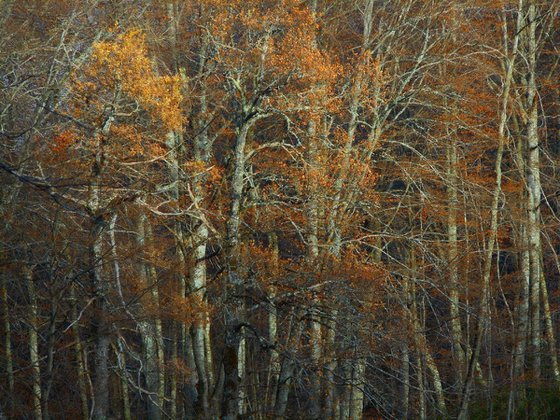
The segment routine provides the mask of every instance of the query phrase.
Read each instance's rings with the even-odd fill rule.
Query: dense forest
[[[0,419],[299,419],[560,418],[560,49],[560,1],[549,0],[0,0]]]

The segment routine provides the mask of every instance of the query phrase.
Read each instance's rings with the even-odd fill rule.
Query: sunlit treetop
[[[182,81],[180,75],[159,75],[153,62],[149,57],[144,34],[138,28],[117,35],[114,40],[97,42],[93,45],[91,57],[87,64],[74,75],[72,86],[75,101],[74,108],[79,117],[90,120],[98,118],[106,112],[107,107],[112,107],[116,116],[123,114],[129,116],[141,110],[147,111],[151,118],[166,130],[179,130],[184,121],[181,112],[182,95],[181,88]]]
[[[309,106],[329,93],[336,82],[340,79],[341,67],[335,60],[319,48],[316,38],[318,33],[318,24],[311,10],[300,2],[288,1],[246,2],[230,2],[227,7],[216,8],[216,13],[209,29],[217,46],[215,58],[225,74],[238,79],[244,90],[258,89],[256,85],[269,88],[275,91],[275,95],[269,95],[269,101],[273,100],[275,107],[286,108]],[[297,104],[293,101],[297,96]]]

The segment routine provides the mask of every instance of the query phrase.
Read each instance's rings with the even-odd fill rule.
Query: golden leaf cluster
[[[90,60],[84,68],[73,76],[72,90],[78,102],[74,107],[80,117],[93,117],[101,115],[107,107],[129,113],[137,111],[139,107],[147,112],[153,120],[168,130],[179,130],[183,123],[181,105],[183,98],[181,87],[182,81],[179,75],[159,75],[152,61],[149,57],[144,34],[137,28],[118,35],[114,40],[94,43]],[[82,115],[88,112],[92,115]]]

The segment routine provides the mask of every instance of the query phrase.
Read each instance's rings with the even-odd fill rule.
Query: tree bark
[[[538,132],[538,96],[536,84],[537,58],[536,32],[537,22],[536,6],[531,3],[528,7],[526,21],[527,29],[521,32],[525,39],[526,52],[528,63],[528,81],[526,91],[527,95],[526,104],[528,117],[527,128],[527,156],[528,212],[528,227],[531,282],[530,298],[531,304],[531,336],[533,363],[533,375],[536,381],[540,380],[541,370],[542,327],[540,291],[541,277],[541,248],[540,211],[541,193],[540,170],[540,144]]]
[[[131,420],[131,410],[129,396],[129,390],[127,374],[126,367],[126,358],[124,353],[121,348],[114,347],[114,351],[117,361],[118,366],[120,371],[120,385],[122,405],[123,420]]]
[[[77,307],[77,302],[75,294],[75,288],[73,285],[70,289],[70,295],[72,303],[72,329],[75,339],[75,344],[74,348],[77,368],[78,384],[81,406],[83,420],[87,420],[90,418],[90,414],[88,404],[88,394],[86,380],[87,370],[85,366],[83,352],[83,346],[81,338]]]
[[[92,232],[91,263],[93,267],[93,282],[95,286],[97,318],[95,326],[96,328],[96,335],[94,351],[95,353],[94,361],[95,365],[94,386],[94,411],[93,418],[96,420],[106,420],[109,407],[109,369],[108,364],[110,341],[110,327],[107,317],[107,303],[106,299],[107,287],[105,279],[103,277],[103,268],[102,263],[103,259],[101,235],[104,225],[101,220],[95,220]]]
[[[365,381],[366,361],[364,357],[359,357],[354,363],[352,367],[352,378],[349,405],[349,418],[352,420],[361,420],[363,416],[364,394]]]
[[[15,397],[14,392],[14,376],[12,350],[11,329],[10,313],[8,300],[9,296],[7,286],[8,281],[7,277],[2,276],[1,280],[1,287],[0,294],[1,292],[3,314],[4,334],[4,350],[5,366],[7,379],[10,404],[9,407],[8,415],[13,416],[14,402]]]
[[[278,391],[274,411],[276,419],[285,419],[290,387],[293,378],[296,365],[296,356],[299,346],[303,329],[303,324],[299,316],[293,313],[292,313],[290,321],[289,334],[286,352],[283,359],[280,372],[278,384]]]
[[[280,372],[281,367],[279,358],[278,343],[278,320],[276,303],[274,301],[276,294],[276,286],[272,283],[269,287],[269,299],[271,302],[268,314],[268,340],[271,346],[269,352],[269,357],[266,388],[266,397],[264,405],[266,412],[271,413],[276,403],[276,397]],[[273,272],[276,273],[279,267],[279,258],[278,239],[276,234],[273,232],[268,235],[270,248],[272,253],[272,259],[271,263]]]
[[[449,207],[448,216],[448,261],[450,272],[450,294],[449,298],[450,302],[451,328],[453,355],[456,361],[457,371],[457,377],[460,383],[463,379],[463,372],[465,368],[465,354],[463,346],[463,336],[461,322],[461,315],[459,307],[459,282],[458,259],[457,215],[458,197],[457,184],[458,180],[457,167],[457,139],[455,134],[451,133],[448,149],[448,174],[447,187]]]
[[[142,317],[137,321],[141,335],[143,355],[144,373],[148,395],[147,394],[148,414],[151,419],[157,420],[161,419],[162,405],[161,393],[162,389],[160,378],[160,370],[164,368],[160,364],[160,355],[158,351],[158,334],[156,323],[157,316],[138,315]],[[142,300],[142,302],[148,311],[153,311],[157,306],[157,302],[154,301],[152,290],[158,286],[152,283],[149,276],[149,263],[144,255],[138,267],[138,276],[141,288],[147,292]],[[146,241],[147,237],[146,227],[148,222],[143,214],[137,219],[137,244],[139,252],[146,254],[148,253]]]
[[[42,413],[41,402],[42,398],[41,381],[40,354],[39,355],[38,333],[39,325],[37,299],[32,271],[30,268],[25,268],[24,273],[25,281],[27,286],[29,298],[29,346],[32,386],[32,400],[33,414],[36,420],[42,420]]]
[[[243,191],[243,183],[245,172],[245,146],[251,122],[243,122],[236,130],[236,139],[233,159],[233,171],[231,179],[231,203],[227,228],[227,267],[225,317],[226,329],[223,361],[225,378],[222,402],[222,418],[228,420],[237,418],[240,409],[243,405],[242,396],[243,379],[245,375],[244,368],[245,364],[244,360],[243,325],[245,314],[244,296],[245,283],[239,271],[239,230],[241,219],[240,214]]]
[[[323,413],[326,418],[334,418],[336,411],[336,402],[337,398],[336,393],[336,386],[334,376],[337,364],[336,357],[335,341],[336,337],[336,330],[338,311],[333,308],[325,318],[326,331],[324,344],[326,357],[326,365],[324,369],[323,380]]]

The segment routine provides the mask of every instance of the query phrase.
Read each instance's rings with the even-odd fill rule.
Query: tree
[[[0,231],[0,377],[0,416],[124,418],[390,418],[555,416],[559,374],[557,355],[558,203],[558,2],[521,0],[514,2],[323,0],[91,2],[1,2],[0,35],[0,175],[3,185],[0,206],[5,222]]]

